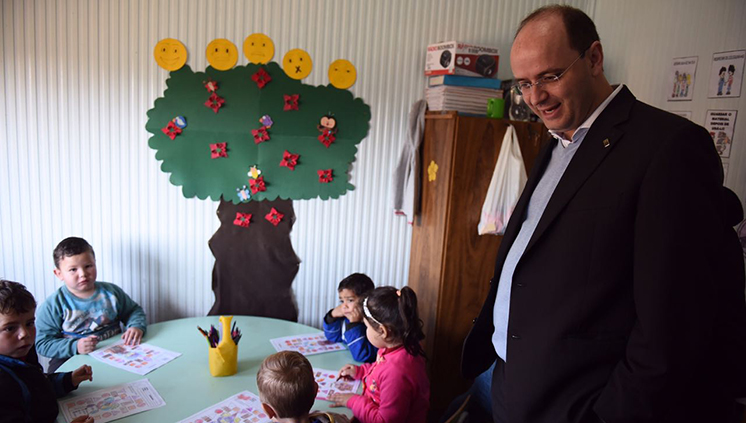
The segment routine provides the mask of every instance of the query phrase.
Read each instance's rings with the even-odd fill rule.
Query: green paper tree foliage
[[[210,67],[204,72],[194,72],[187,66],[171,73],[163,97],[157,99],[148,114],[147,131],[151,133],[148,145],[156,151],[156,159],[162,161],[161,170],[171,174],[170,182],[182,188],[184,197],[241,202],[236,190],[250,186],[248,173],[253,166],[257,166],[266,185],[266,191],[253,194],[250,200],[337,198],[355,187],[350,183],[348,171],[357,151],[357,146],[368,133],[371,116],[370,107],[347,90],[341,90],[331,86],[310,86],[288,77],[277,63],[271,62],[266,65],[249,64],[221,72]],[[318,138],[321,133],[317,126],[325,115],[332,115],[336,121],[336,138],[327,148]],[[204,85],[211,80],[219,85],[215,93],[226,101],[216,113],[205,104],[211,94]],[[252,131],[262,127],[260,120],[266,114],[274,122],[267,131],[270,139],[260,143],[255,142]],[[162,131],[177,116],[184,117],[187,125],[173,140]],[[280,165],[285,151],[299,155],[294,171]],[[261,89],[251,77],[262,68],[270,75],[271,80]],[[226,143],[227,157],[212,158],[211,144]],[[298,110],[285,110],[285,96],[298,94]],[[332,181],[320,182],[318,171],[332,169]]]

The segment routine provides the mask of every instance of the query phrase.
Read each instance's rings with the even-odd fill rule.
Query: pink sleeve
[[[362,379],[370,367],[371,367],[373,363],[365,363],[357,367],[356,373],[354,376],[354,380],[358,380]]]
[[[414,398],[414,385],[407,375],[395,368],[389,368],[387,372],[382,372],[379,376],[380,405],[377,405],[366,396],[355,395],[347,401],[347,405],[352,411],[354,416],[363,423],[405,423],[409,412],[409,408]]]

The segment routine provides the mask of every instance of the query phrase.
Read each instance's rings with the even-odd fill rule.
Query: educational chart
[[[326,340],[324,333],[317,333],[313,334],[304,334],[272,339],[270,341],[276,351],[296,351],[306,356],[323,353],[344,350],[346,347],[341,343],[336,343]]]
[[[667,87],[668,99],[670,101],[692,100],[693,96],[695,79],[698,57],[694,56],[692,57],[682,57],[674,58],[670,72],[669,83],[669,87]]]
[[[122,340],[106,348],[89,353],[91,357],[106,364],[135,373],[140,375],[144,375],[168,363],[181,355],[180,353],[170,351],[148,344],[142,344],[135,346],[125,346]]]
[[[743,80],[744,66],[746,63],[746,50],[732,51],[713,53],[710,75],[708,85],[708,98],[716,98],[740,97],[742,80]]]
[[[336,393],[348,394],[356,394],[360,386],[361,382],[360,380],[341,380],[337,381],[338,372],[324,369],[314,368],[314,376],[319,388],[316,398],[317,399],[329,401],[330,396]]]
[[[734,131],[737,114],[737,110],[707,110],[705,122],[705,127],[712,137],[718,152],[721,158],[726,158],[730,157],[731,147],[734,137]]]
[[[261,402],[258,396],[248,391],[244,391],[205,409],[177,423],[220,423],[224,422],[237,423],[268,423],[272,420],[266,415],[261,406]]]
[[[146,411],[164,406],[165,402],[146,378],[136,381],[99,390],[80,396],[73,396],[59,401],[62,414],[65,420],[69,423],[76,418],[85,415],[93,417],[96,423],[103,423],[115,420]]]

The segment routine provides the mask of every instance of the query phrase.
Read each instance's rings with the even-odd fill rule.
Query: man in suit
[[[625,86],[611,86],[603,74],[603,51],[593,21],[579,9],[555,5],[536,10],[522,22],[511,49],[511,68],[524,99],[554,136],[539,155],[502,240],[489,295],[463,347],[462,372],[472,378],[495,362],[492,398],[495,422],[524,423],[601,422],[612,423],[723,422],[733,410],[735,396],[744,394],[746,350],[746,305],[742,260],[735,259],[732,227],[726,223],[720,160],[708,132],[690,121],[639,102]]]

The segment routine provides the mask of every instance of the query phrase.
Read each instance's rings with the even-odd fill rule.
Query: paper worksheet
[[[346,348],[344,344],[328,341],[323,333],[314,333],[312,334],[306,334],[270,339],[272,346],[278,351],[296,351],[306,356],[310,355],[343,350]]]
[[[95,391],[82,395],[74,395],[59,401],[61,412],[65,420],[69,423],[76,418],[85,415],[93,417],[96,423],[104,423],[146,411],[164,406],[165,402],[147,379],[140,380]]]
[[[360,380],[341,380],[337,381],[338,371],[327,370],[325,369],[313,368],[315,379],[318,384],[319,388],[316,398],[317,399],[329,401],[330,396],[336,393],[348,394],[356,394],[360,386],[361,382]]]
[[[108,347],[89,354],[92,358],[115,367],[129,371],[140,375],[144,375],[168,363],[181,355],[180,353],[170,351],[148,344],[140,344],[136,346],[130,346],[124,345],[124,341],[120,341]]]
[[[219,422],[242,423],[269,423],[271,420],[262,409],[260,400],[258,396],[248,391],[244,391],[205,409],[185,419],[179,421],[178,423],[198,423]]]

